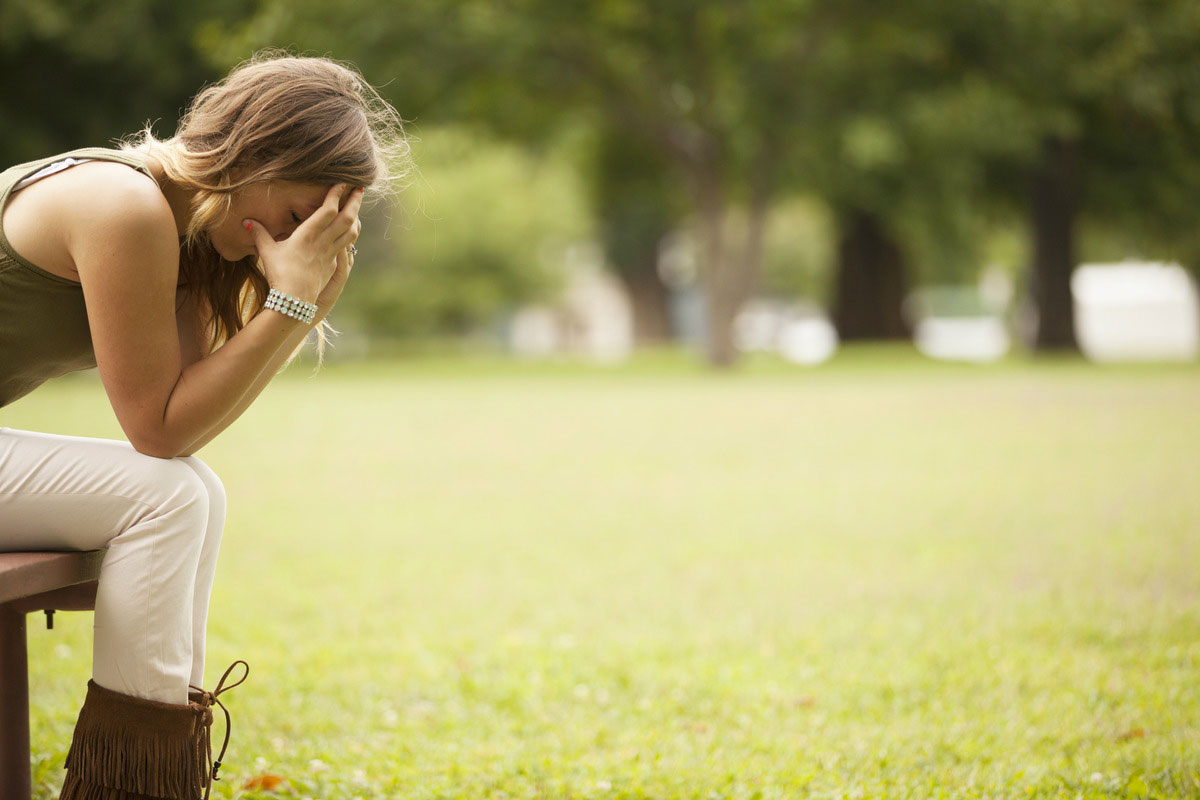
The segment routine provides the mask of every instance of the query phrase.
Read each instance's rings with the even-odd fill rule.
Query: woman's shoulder
[[[174,218],[170,207],[156,181],[148,175],[121,162],[102,160],[93,160],[75,166],[45,184],[44,202],[60,210],[63,224],[80,233],[89,234],[98,230],[110,233],[122,230],[148,235],[157,230],[174,229]]]
[[[92,257],[106,249],[112,252],[152,250],[159,253],[169,242],[178,251],[178,242],[172,210],[154,179],[144,172],[118,161],[96,159],[76,164],[36,180],[9,197],[3,208],[3,231],[11,246],[27,260],[45,270],[76,281],[80,257]]]
[[[122,249],[159,250],[161,245],[178,252],[178,235],[171,207],[153,178],[115,162],[95,161],[72,168],[79,171],[61,188],[72,195],[65,203],[71,208],[74,218],[72,227],[77,234],[79,247],[71,247],[71,251],[104,249],[110,244]]]
[[[62,192],[73,196],[75,201],[120,211],[122,207],[131,204],[138,210],[156,209],[170,212],[169,206],[157,182],[149,175],[121,162],[113,161],[91,160],[64,172],[59,183]]]

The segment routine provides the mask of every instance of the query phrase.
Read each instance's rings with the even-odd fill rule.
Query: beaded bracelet
[[[264,304],[264,308],[276,311],[306,324],[311,323],[315,318],[318,308],[317,304],[306,301],[271,288]]]

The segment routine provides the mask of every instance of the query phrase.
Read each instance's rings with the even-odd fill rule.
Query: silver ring
[[[348,254],[352,257],[357,254],[357,249],[355,245],[351,244],[347,249]]]

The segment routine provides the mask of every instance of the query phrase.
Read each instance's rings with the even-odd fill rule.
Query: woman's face
[[[226,260],[235,261],[257,254],[252,235],[245,227],[243,220],[251,219],[260,223],[278,241],[288,238],[297,227],[322,205],[331,187],[282,181],[252,184],[233,194],[229,215],[208,232],[216,251]]]

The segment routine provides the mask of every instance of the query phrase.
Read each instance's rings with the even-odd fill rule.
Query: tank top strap
[[[26,179],[59,162],[70,160],[79,161],[94,160],[115,162],[123,164],[139,171],[153,179],[152,174],[141,157],[135,153],[102,147],[85,147],[12,166],[0,172],[0,206],[1,208],[12,190]]]
[[[57,155],[43,160],[46,166],[65,159],[110,161],[124,164],[145,174],[149,177],[153,177],[141,156],[131,152],[112,148],[98,147],[85,147]]]

